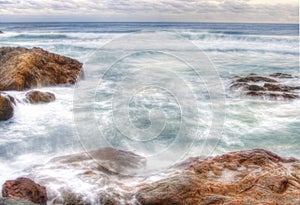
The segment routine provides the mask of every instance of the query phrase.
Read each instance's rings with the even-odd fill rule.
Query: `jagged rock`
[[[26,96],[25,94],[27,100],[32,104],[44,103],[48,103],[54,101],[56,100],[54,99],[56,99],[54,94],[49,92],[43,92],[35,90],[31,91],[30,91],[26,93]]]
[[[43,86],[51,86],[61,84],[74,84],[78,77],[82,75],[82,64],[76,60],[56,54],[48,52],[40,48],[36,48],[30,49],[19,47],[2,47],[0,50],[0,90],[15,90],[19,91]]]
[[[28,200],[33,202],[34,203],[42,204],[46,204],[48,199],[47,198],[46,188],[37,184],[33,181],[30,179],[21,177],[14,180],[9,180],[4,183],[2,187],[2,196],[5,197],[14,198],[16,197]]]
[[[12,118],[14,113],[14,108],[15,100],[12,96],[6,95],[8,94],[2,93],[0,91],[0,121],[8,120],[8,119]]]
[[[299,95],[293,91],[300,89],[300,86],[292,86],[284,85],[275,80],[276,79],[260,76],[256,74],[249,74],[248,76],[244,77],[235,77],[235,79],[232,83],[230,87],[231,90],[237,90],[242,91],[242,93],[248,96],[252,96],[277,100],[287,99],[289,100],[299,98]],[[276,78],[293,78],[293,76],[289,74],[276,73],[269,76]],[[262,86],[261,83],[265,83]],[[253,83],[254,84],[249,84],[249,83]]]
[[[39,205],[34,203],[33,203],[27,200],[19,198],[0,198],[0,205]]]
[[[162,205],[179,204],[192,205],[213,204],[217,205],[230,204],[279,204],[292,205],[300,203],[300,160],[292,158],[283,158],[271,152],[261,149],[257,149],[227,153],[223,155],[212,157],[196,157],[190,158],[156,175],[120,175],[113,171],[107,171],[111,167],[102,168],[98,169],[98,165],[94,166],[93,163],[101,164],[106,161],[112,167],[116,167],[131,168],[127,162],[138,158],[130,153],[110,148],[105,148],[94,152],[94,156],[99,156],[92,161],[88,154],[77,154],[60,157],[50,161],[46,166],[46,171],[51,167],[60,170],[66,167],[74,172],[81,173],[76,175],[81,182],[86,183],[93,187],[93,192],[98,198],[93,198],[93,202],[87,202],[88,196],[77,192],[64,192],[60,194],[66,204],[94,204],[117,205],[121,204],[128,205],[134,204],[145,205]],[[50,179],[44,176],[44,171],[39,166],[40,178],[44,179],[49,183]],[[51,178],[57,184],[60,179]],[[63,181],[61,184],[67,187],[71,187]],[[112,163],[108,162],[112,159]]]
[[[166,178],[149,184],[144,184],[137,192],[135,196],[138,202],[142,205],[156,205],[183,204],[187,205],[202,204],[213,204],[217,205],[226,204],[283,204],[287,205],[300,204],[300,161],[292,158],[282,158],[271,152],[260,149],[254,149],[254,150],[234,152],[219,156],[204,159],[198,158],[193,158],[178,167],[185,167],[184,170]]]

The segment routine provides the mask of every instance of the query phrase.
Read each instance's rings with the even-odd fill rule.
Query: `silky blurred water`
[[[85,110],[77,110],[79,115],[84,115],[93,109],[102,131],[111,136],[108,140],[111,145],[117,148],[130,150],[146,156],[165,148],[172,142],[181,120],[180,109],[176,100],[165,90],[145,90],[143,95],[135,95],[129,103],[130,109],[131,122],[140,129],[145,129],[151,126],[147,109],[163,109],[169,122],[161,138],[141,147],[137,144],[128,144],[121,135],[116,134],[111,126],[111,118],[112,113],[111,102],[112,95],[116,89],[116,83],[124,76],[130,77],[131,73],[138,69],[147,68],[151,63],[154,67],[153,76],[160,66],[165,66],[172,70],[184,66],[170,58],[163,56],[146,54],[133,56],[125,61],[106,76],[96,93],[89,93],[89,79],[97,76],[97,65],[109,60],[102,56],[95,56],[94,52],[112,40],[134,32],[155,31],[168,31],[188,40],[205,52],[216,68],[224,85],[226,92],[226,117],[221,138],[213,154],[219,154],[231,151],[254,148],[262,148],[270,150],[280,155],[300,158],[300,99],[291,101],[277,101],[256,99],[232,94],[228,89],[232,77],[252,73],[264,75],[280,72],[299,76],[299,25],[267,24],[229,24],[207,23],[6,23],[0,23],[0,30],[5,33],[0,34],[0,46],[7,46],[40,47],[49,51],[74,58],[84,63],[84,67],[87,77],[80,83],[87,85],[87,92],[91,98],[95,99],[93,106]],[[81,140],[76,129],[73,104],[74,86],[68,87],[59,86],[40,89],[55,93],[57,100],[52,103],[44,105],[32,105],[22,102],[25,92],[7,92],[20,100],[15,111],[15,115],[11,120],[0,123],[0,165],[1,169],[0,182],[12,177],[17,176],[25,169],[37,164],[43,164],[52,157],[70,153],[83,151]],[[199,124],[199,136],[205,136],[209,129],[212,117],[210,100],[203,84],[195,78],[192,72],[187,70],[181,73],[187,80],[197,99],[199,118],[190,120],[190,124]],[[205,154],[202,146],[204,138],[200,137],[186,157]],[[89,148],[97,148],[101,142],[95,144],[95,130],[89,129],[89,124],[85,124],[87,135],[91,137]],[[167,76],[157,76],[158,79],[171,83],[177,82]],[[187,132],[185,140],[195,140]],[[291,83],[299,85],[299,81],[295,80]],[[130,68],[128,72],[122,72],[125,68]],[[160,118],[153,118],[160,124]]]

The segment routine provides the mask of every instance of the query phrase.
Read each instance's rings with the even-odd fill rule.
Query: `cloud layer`
[[[63,0],[0,0],[0,21],[4,22],[7,21],[65,21],[178,21],[201,22],[269,22],[299,23],[299,4],[298,0],[228,0],[126,0]]]

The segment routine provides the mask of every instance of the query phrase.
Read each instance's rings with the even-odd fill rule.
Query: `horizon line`
[[[0,21],[0,25],[2,23],[6,24],[7,23],[176,23],[180,24],[189,23],[206,23],[225,24],[268,24],[284,24],[299,25],[299,21],[298,23],[280,22],[219,22],[215,21],[211,22],[207,22],[203,21],[204,22],[198,21],[185,21],[187,22],[181,21],[178,22],[174,21],[4,21]]]

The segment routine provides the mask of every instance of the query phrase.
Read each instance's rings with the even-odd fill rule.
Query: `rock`
[[[56,99],[54,94],[49,92],[43,92],[35,90],[31,91],[30,91],[26,93],[26,96],[25,94],[27,100],[32,104],[44,103],[48,103],[54,101],[56,100],[54,99]]]
[[[0,198],[0,205],[38,205],[36,204],[35,204],[27,200],[19,198]]]
[[[246,77],[242,77],[236,80],[236,82],[267,82],[276,83],[277,81],[275,79],[266,77],[258,76],[254,75],[250,75]]]
[[[4,183],[2,187],[2,196],[5,197],[13,198],[17,197],[31,201],[34,203],[42,204],[46,204],[47,202],[47,197],[46,188],[37,184],[30,179],[21,177],[14,180],[9,180]]]
[[[288,86],[284,85],[276,84],[265,83],[263,87],[267,90],[270,91],[274,91],[289,92],[295,90],[299,90],[300,88],[300,86]]]
[[[0,34],[3,34],[5,32],[1,31],[0,30]]]
[[[1,93],[0,91],[0,121],[8,120],[8,119],[12,118],[14,113],[14,109],[15,99],[12,97],[4,93]]]
[[[264,77],[253,73],[245,77],[234,77],[237,79],[232,82],[232,83],[230,87],[231,90],[236,90],[240,91],[247,96],[253,96],[262,98],[266,99],[279,100],[288,100],[295,99],[299,98],[299,95],[293,91],[300,89],[300,86],[289,86],[284,84],[280,84],[279,82],[272,78]],[[276,78],[293,78],[292,75],[288,74],[276,73],[269,76]],[[262,87],[261,83],[264,83]],[[250,82],[254,84],[249,84]]]
[[[46,166],[46,171],[51,167],[61,170],[66,167],[80,174],[76,175],[80,181],[84,184],[88,183],[93,189],[92,193],[98,196],[90,202],[88,201],[90,192],[86,193],[73,193],[72,190],[65,192],[64,190],[60,195],[65,204],[94,204],[117,205],[121,204],[158,205],[180,204],[191,205],[214,204],[218,205],[229,204],[281,204],[292,205],[300,203],[300,160],[292,158],[283,158],[269,151],[261,149],[254,149],[245,151],[231,152],[223,155],[212,157],[196,157],[190,158],[156,175],[145,176],[133,175],[127,176],[116,175],[113,171],[108,172],[103,169],[98,169],[97,166],[91,166],[92,160],[88,161],[88,156],[82,154],[72,155],[56,158],[50,161]],[[105,161],[113,160],[113,164],[126,163],[127,159],[131,160],[137,158],[134,154],[110,148],[105,148],[94,152],[94,156],[98,156],[97,162],[101,164],[103,159]],[[62,183],[62,188],[73,187],[66,183]],[[51,179],[57,184],[59,179]],[[37,169],[43,173],[44,171],[40,167]],[[120,160],[114,160],[117,155]],[[60,204],[58,200],[55,204]],[[39,177],[44,179],[43,175]],[[48,182],[49,178],[45,178]]]
[[[271,77],[282,78],[293,78],[293,76],[289,74],[279,73],[275,73],[270,75]]]
[[[248,90],[253,91],[263,91],[264,89],[265,88],[257,85],[249,85],[248,88]]]
[[[15,90],[19,91],[43,86],[50,86],[62,84],[73,84],[76,82],[77,78],[83,75],[82,68],[82,64],[76,60],[56,54],[48,52],[40,48],[36,48],[30,49],[19,47],[2,47],[0,50],[0,90]]]
[[[91,162],[90,167],[88,165],[84,168],[89,169],[88,172],[92,173],[94,170],[103,172],[112,175],[121,175],[126,174],[130,175],[137,170],[142,169],[146,166],[146,160],[145,158],[128,151],[118,150],[112,148],[106,147],[108,148],[103,148],[85,153],[76,154],[59,157],[53,159],[48,163],[58,163],[68,165],[68,167],[72,167],[73,165],[77,166],[78,163],[83,163],[83,162],[92,160],[96,163],[96,167]],[[82,174],[86,174],[86,172]]]
[[[152,183],[144,184],[137,190],[135,196],[139,204],[144,205],[156,205],[183,204],[187,205],[202,204],[287,204],[300,204],[300,161],[292,158],[282,158],[271,152],[260,149],[254,149],[254,150],[234,152],[220,156],[205,158],[207,159],[197,158],[191,159],[178,166],[185,167],[182,172],[178,172],[164,179]]]

